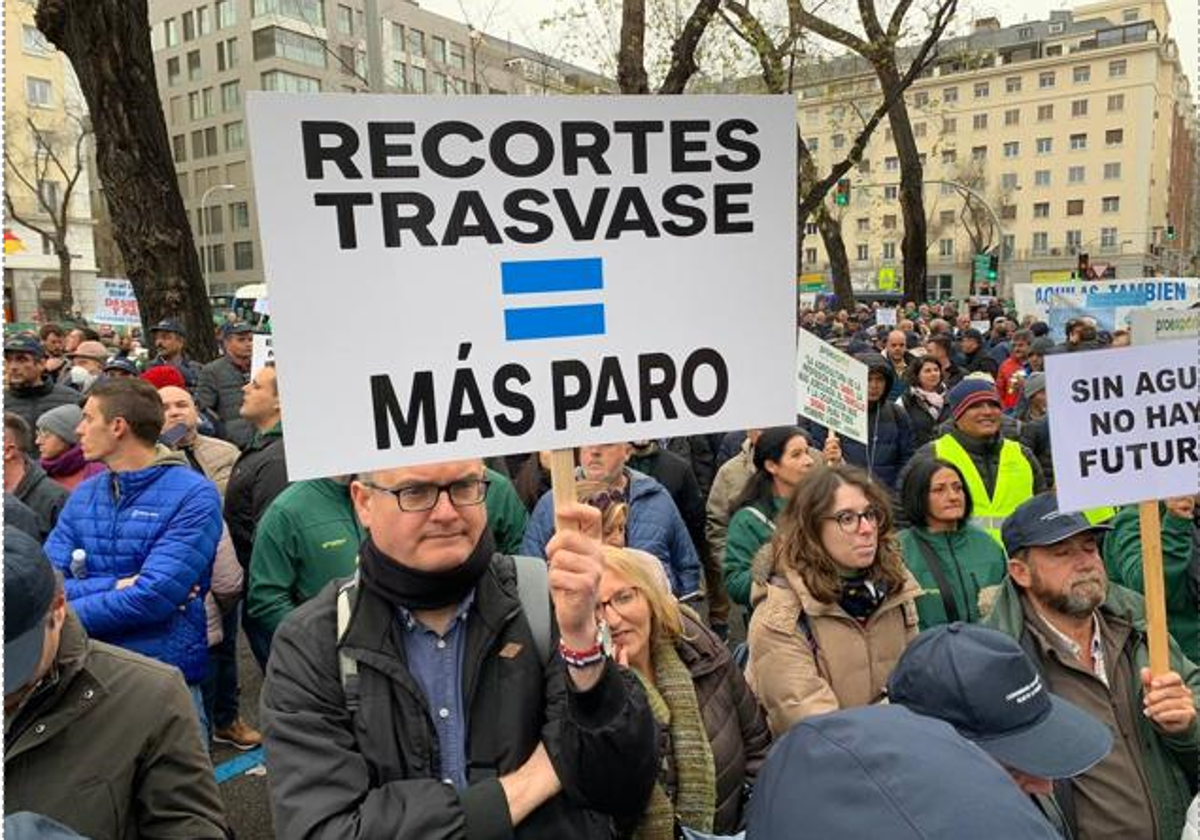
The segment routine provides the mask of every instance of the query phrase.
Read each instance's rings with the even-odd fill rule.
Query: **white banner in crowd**
[[[866,444],[868,436],[867,424],[868,414],[867,384],[868,370],[865,364],[840,351],[806,330],[798,332],[797,353],[797,410],[800,415],[833,430],[839,434]]]
[[[897,310],[894,308],[881,308],[875,311],[876,324],[878,325],[895,327],[897,324]]]
[[[1151,309],[1182,309],[1200,301],[1200,278],[1139,278],[1132,280],[1097,281],[1076,281],[1054,284],[1018,283],[1014,288],[1014,299],[1019,317],[1031,315],[1050,326],[1052,336],[1059,341],[1065,339],[1065,324],[1073,317],[1088,316],[1096,319],[1100,329],[1109,331],[1130,326],[1130,319],[1135,312]]]
[[[1130,319],[1133,343],[1140,345],[1166,341],[1172,341],[1188,338],[1195,339],[1200,337],[1200,310],[1175,311],[1169,310],[1141,310],[1131,313]]]
[[[1196,493],[1200,488],[1200,356],[1196,342],[1187,340],[1073,354],[1053,354],[1046,357],[1048,408],[1058,500],[1061,510],[1083,510],[1106,505],[1118,505]]]
[[[274,362],[273,335],[269,334],[255,333],[253,337],[252,352],[251,375],[252,379],[268,361]]]
[[[253,165],[276,344],[285,363],[279,380],[288,429],[288,469],[294,479],[450,459],[791,423],[795,320],[795,104],[789,97],[416,97],[252,93],[246,97]],[[341,301],[337,318],[351,324],[353,341],[319,341],[331,329],[330,295]]]
[[[113,278],[95,278],[96,304],[91,319],[94,323],[118,327],[139,327],[141,323],[139,307],[132,285],[127,279]]]

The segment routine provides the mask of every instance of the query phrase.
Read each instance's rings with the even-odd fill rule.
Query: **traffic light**
[[[1166,226],[1165,237],[1166,241],[1173,241],[1176,237],[1176,229],[1173,224],[1169,224]]]
[[[847,206],[850,202],[850,179],[844,178],[838,181],[835,194],[835,205],[840,206]]]
[[[986,276],[989,283],[995,283],[998,277],[999,257],[997,253],[990,255]]]
[[[1081,252],[1078,256],[1078,265],[1077,267],[1078,275],[1077,279],[1083,280],[1088,278],[1090,265],[1090,259],[1087,253]]]

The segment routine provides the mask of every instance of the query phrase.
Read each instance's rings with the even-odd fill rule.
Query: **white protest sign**
[[[1179,341],[1101,351],[1046,356],[1048,408],[1059,509],[1070,511],[1132,503],[1194,493],[1200,490],[1200,368],[1195,341]]]
[[[883,326],[891,326],[893,327],[897,325],[897,310],[893,308],[882,308],[875,311],[876,324]]]
[[[970,328],[977,330],[985,335],[991,331],[992,325],[990,321],[986,320],[972,320],[970,323]]]
[[[96,301],[95,309],[90,319],[95,323],[116,326],[132,327],[141,325],[140,313],[137,300],[131,282],[125,279],[95,278]]]
[[[266,363],[274,361],[273,338],[271,334],[254,333],[253,337],[251,371],[252,379]]]
[[[253,307],[253,313],[269,317],[270,313],[269,299],[264,297],[256,300]]]
[[[800,330],[797,348],[797,410],[800,415],[846,436],[865,444],[868,438],[867,425],[868,408],[867,391],[868,368],[865,364],[838,350],[806,330]]]
[[[1172,341],[1188,338],[1195,339],[1200,337],[1200,310],[1175,311],[1171,310],[1138,310],[1130,314],[1130,323],[1133,343],[1140,345],[1166,341]]]
[[[291,372],[279,378],[288,429],[288,469],[293,479],[463,458],[794,422],[792,353],[794,349],[795,105],[790,97],[417,97],[253,93],[246,96],[251,149],[275,341]],[[336,282],[342,316],[354,322],[355,342],[314,342],[330,328],[329,285]]]

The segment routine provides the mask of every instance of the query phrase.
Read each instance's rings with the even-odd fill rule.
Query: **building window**
[[[1022,88],[1022,78],[1019,76],[1007,77],[1005,81],[1006,92],[1010,94],[1020,92]]]
[[[1070,166],[1068,170],[1068,182],[1072,184],[1079,184],[1085,182],[1085,167],[1081,165]]]
[[[212,22],[208,6],[201,6],[196,10],[197,18],[197,22],[198,36],[202,37],[209,34],[212,30]]]
[[[859,243],[856,247],[856,259],[860,262],[866,262],[869,258],[869,245]]]
[[[1029,26],[1022,26],[1018,28],[1018,40],[1031,40],[1033,37],[1033,27]]]
[[[1107,147],[1113,147],[1123,145],[1123,129],[1117,129],[1108,129],[1105,133],[1105,143]]]
[[[1117,228],[1113,227],[1101,227],[1100,244],[1102,248],[1113,248],[1117,247]]]
[[[1020,109],[1009,109],[1005,111],[1005,126],[1014,126],[1019,125],[1020,119]]]
[[[939,223],[943,226],[952,226],[955,222],[956,215],[954,210],[944,210],[939,212]]]
[[[957,122],[955,118],[943,118],[942,133],[945,134],[955,134],[957,130]]]
[[[1018,189],[1018,173],[1003,173],[1001,176],[1001,189],[1005,191],[1013,191]]]
[[[249,222],[248,205],[246,201],[229,203],[230,225],[232,231],[244,230],[249,228]]]
[[[237,38],[230,38],[216,44],[218,71],[224,71],[232,69],[237,65]]]
[[[1019,141],[1010,141],[1003,144],[1003,156],[1006,158],[1014,158],[1019,156]]]
[[[1116,213],[1120,212],[1120,200],[1119,196],[1106,196],[1102,198],[1102,213]]]
[[[1016,239],[1014,234],[1004,234],[1001,238],[1001,257],[1004,259],[1010,259],[1014,256],[1016,244]]]
[[[353,11],[350,7],[338,4],[336,8],[336,29],[338,33],[345,35],[353,35],[354,30],[353,19]]]
[[[971,157],[973,161],[982,161],[986,160],[987,154],[987,145],[977,146],[972,148],[971,153]]]
[[[983,98],[988,98],[990,89],[988,82],[977,82],[974,86],[974,96],[976,99]]]
[[[52,84],[50,80],[30,76],[26,78],[26,96],[28,105],[39,107],[50,107],[53,103]]]
[[[279,27],[268,27],[255,32],[253,38],[254,57],[256,61],[272,57],[278,57],[316,67],[323,68],[327,67],[325,43],[319,39]],[[346,45],[340,45],[339,53],[346,51],[353,56],[353,47]]]
[[[884,187],[884,201],[894,201],[898,200],[898,185],[888,185]],[[860,189],[860,195],[863,193]]]
[[[408,51],[411,55],[421,57],[425,56],[425,36],[423,32],[419,30],[410,28],[408,32]]]
[[[1046,47],[1045,54],[1047,57],[1060,56],[1063,54],[1063,48],[1062,44],[1053,44]]]
[[[430,44],[431,48],[431,57],[433,61],[443,64],[445,64],[447,59],[447,44],[444,38],[437,36],[432,36]]]
[[[276,14],[313,26],[324,28],[325,24],[324,0],[253,0],[252,15],[256,17],[261,15]]]
[[[1126,23],[1137,22],[1139,15],[1139,10],[1136,8],[1129,8],[1122,11],[1122,21]]]
[[[885,214],[882,218],[882,226],[884,230],[893,230],[897,229],[898,216],[894,214]]]
[[[1104,180],[1119,180],[1121,177],[1121,162],[1110,162],[1104,164],[1103,174]]]
[[[236,24],[236,4],[235,0],[216,0],[214,5],[216,12],[218,29],[224,29],[232,26]]]
[[[181,135],[172,136],[173,160],[178,163],[186,162],[187,158],[187,140],[186,135]]]
[[[279,70],[263,73],[261,77],[262,86],[264,90],[273,91],[306,93],[315,93],[321,91],[321,82],[317,79],[298,75]]]
[[[173,87],[178,85],[181,77],[180,62],[179,57],[172,57],[167,60],[166,65],[168,87]]]
[[[409,79],[411,91],[417,93],[426,93],[426,75],[424,69],[416,66],[411,66]]]
[[[406,65],[401,61],[395,60],[393,63],[393,77],[394,86],[399,90],[403,91],[407,89],[407,80]]]
[[[818,258],[817,255],[817,249],[812,247],[805,248],[805,255],[804,260],[806,265],[812,265],[816,264]]]
[[[1125,98],[1124,94],[1112,94],[1107,97],[1107,110],[1110,112],[1122,112],[1124,109]]]
[[[956,150],[952,149],[943,150],[941,154],[941,161],[943,165],[953,165],[956,161],[957,156],[956,154]]]
[[[1067,249],[1072,252],[1077,252],[1082,246],[1082,230],[1066,230],[1065,242]]]
[[[841,133],[832,135],[831,139],[833,148],[836,149],[840,149],[844,147],[845,143],[845,136]]]
[[[919,138],[927,136],[927,124],[924,122],[919,122],[913,125],[914,132],[914,136]]]
[[[1016,220],[1017,216],[1017,205],[1012,204],[1001,205],[1000,212],[1000,218],[1007,221]]]
[[[1037,187],[1049,187],[1051,184],[1051,170],[1036,170],[1034,174],[1034,185]]]
[[[1033,205],[1033,218],[1048,218],[1050,214],[1050,206],[1049,202],[1038,202]]]
[[[249,270],[254,268],[254,258],[253,243],[250,241],[239,241],[233,243],[234,267],[235,270]]]
[[[929,95],[927,91],[915,92],[913,102],[914,106],[920,108],[927,107],[929,104]]]
[[[1088,113],[1088,99],[1083,99],[1081,100],[1074,100],[1071,104],[1071,113],[1072,117],[1086,117]]]
[[[187,52],[188,77],[189,81],[196,81],[200,79],[202,75],[201,57],[199,49]]]
[[[957,87],[948,87],[943,89],[942,96],[944,103],[954,103],[958,101],[958,91]]]
[[[1109,78],[1121,77],[1125,76],[1127,72],[1127,59],[1118,59],[1109,62],[1108,69]]]
[[[465,72],[466,68],[465,51],[464,45],[451,41],[449,51],[449,60],[450,66],[460,71]]]
[[[1070,149],[1075,151],[1087,149],[1087,134],[1085,133],[1070,134]]]
[[[188,94],[188,111],[190,120],[197,120],[203,118],[200,95],[199,91],[193,91]]]
[[[240,150],[244,148],[245,139],[243,122],[239,121],[224,125],[225,144],[225,148],[227,152]]]
[[[35,26],[27,25],[22,25],[22,45],[25,52],[35,55],[42,56],[49,54],[52,48],[41,32]]]
[[[893,241],[887,241],[882,243],[882,258],[885,260],[895,260],[896,256],[896,243]]]
[[[215,126],[204,129],[206,152],[207,156],[215,156],[219,154],[219,150],[217,144],[217,130]]]
[[[1073,82],[1078,84],[1081,83],[1086,83],[1090,81],[1090,65],[1081,65],[1073,68]]]
[[[939,241],[939,255],[942,257],[954,257],[954,238],[941,238]]]
[[[1050,154],[1052,151],[1052,137],[1040,137],[1035,140],[1036,146],[1036,153],[1040,155]]]
[[[1053,120],[1054,110],[1054,106],[1051,104],[1047,104],[1043,105],[1039,105],[1037,111],[1037,118],[1038,122],[1044,122]]]
[[[818,232],[818,227],[817,223],[813,222],[807,222],[805,226],[805,235],[816,235]]]
[[[346,75],[354,75],[355,71],[355,50],[352,44],[343,44],[338,46],[339,69]]]
[[[973,116],[973,130],[980,131],[986,130],[988,126],[988,113],[981,113]]]
[[[1044,71],[1039,74],[1039,88],[1043,89],[1054,88],[1056,81],[1056,75],[1054,71]]]
[[[173,18],[169,18],[164,21],[165,44],[168,48],[176,46],[180,43],[179,37],[178,22]]]
[[[885,158],[885,172],[894,172],[899,170],[899,161],[897,156],[890,156]]]
[[[210,87],[203,89],[202,93],[203,109],[203,117],[213,116],[216,112],[215,106],[214,89]]]
[[[188,11],[182,14],[183,41],[192,41],[196,37],[193,12]]]
[[[1083,215],[1084,209],[1084,199],[1073,199],[1066,202],[1066,212],[1067,216],[1078,216]]]
[[[1045,253],[1048,249],[1048,233],[1044,232],[1033,232],[1032,237],[1031,248],[1034,253]]]
[[[863,175],[870,175],[872,168],[870,159],[864,158],[858,163],[858,172]]]
[[[222,112],[227,113],[235,110],[240,107],[240,82],[235,80],[221,85]]]
[[[203,158],[205,154],[204,134],[203,130],[195,130],[191,132],[191,141],[193,158],[198,160]]]

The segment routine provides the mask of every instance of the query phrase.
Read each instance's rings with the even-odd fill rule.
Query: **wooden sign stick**
[[[550,452],[550,469],[552,484],[552,495],[556,517],[556,530],[564,527],[563,522],[558,518],[557,513],[564,505],[576,502],[576,491],[574,449],[555,449]]]
[[[1150,670],[1153,677],[1170,671],[1167,620],[1161,538],[1161,525],[1158,501],[1139,502],[1139,516],[1142,551],[1145,609],[1147,625]]]

